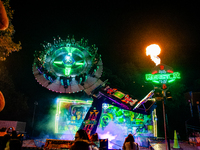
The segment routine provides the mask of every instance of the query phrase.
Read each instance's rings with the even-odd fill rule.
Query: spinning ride
[[[73,93],[83,91],[84,89],[87,94],[103,82],[99,79],[102,73],[103,68],[102,63],[101,56],[97,52],[99,48],[94,45],[88,47],[88,41],[83,38],[79,41],[75,41],[74,36],[70,39],[69,35],[66,40],[62,40],[59,36],[58,39],[54,38],[54,44],[46,43],[42,44],[42,51],[35,51],[35,57],[33,65],[33,73],[37,81],[43,86],[52,91],[62,93]]]
[[[94,45],[88,46],[88,41],[83,38],[79,41],[76,41],[72,35],[71,39],[68,35],[67,39],[63,40],[59,37],[54,39],[53,44],[47,43],[42,44],[42,51],[35,51],[35,57],[33,65],[33,73],[37,81],[46,88],[54,92],[65,93],[74,93],[82,91],[88,94],[91,99],[86,101],[84,100],[57,99],[57,108],[55,122],[55,133],[60,136],[60,139],[73,139],[75,134],[78,129],[84,129],[87,133],[91,135],[98,131],[100,138],[111,137],[113,138],[108,141],[119,140],[115,143],[120,143],[128,133],[132,133],[137,136],[156,136],[156,131],[153,131],[156,127],[155,103],[155,99],[153,98],[154,90],[150,91],[142,100],[132,99],[129,95],[107,85],[106,84],[107,81],[102,82],[100,79],[103,69],[101,57],[98,53],[98,48]]]

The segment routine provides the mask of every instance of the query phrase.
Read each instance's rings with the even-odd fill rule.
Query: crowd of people
[[[85,130],[80,129],[80,130],[77,131],[75,135],[75,141],[73,145],[71,146],[70,150],[99,150],[100,148],[100,142],[98,137],[98,133],[93,134],[91,137],[87,134]],[[125,139],[122,149],[125,150],[139,150],[139,145],[136,143],[132,134],[129,134]]]
[[[21,150],[22,148],[22,142],[21,137],[19,137],[16,130],[12,127],[13,128],[9,129],[13,131],[10,133],[8,133],[3,136],[0,141],[0,150]]]
[[[103,148],[102,143],[100,147],[100,141],[98,135],[98,133],[94,133],[94,134],[90,136],[85,130],[81,129],[80,129],[76,132],[75,137],[73,143],[70,147],[70,150],[99,150],[108,149],[108,145],[104,147]],[[3,136],[2,137],[0,141],[0,150],[21,150],[22,148],[23,141],[21,137],[18,135],[16,130],[12,127],[12,132],[10,132],[6,134]],[[124,143],[122,147],[123,150],[139,150],[139,147],[137,143],[136,143],[132,134],[129,134],[125,139]]]

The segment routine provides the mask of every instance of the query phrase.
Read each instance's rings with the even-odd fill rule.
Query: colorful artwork
[[[104,103],[102,108],[102,112],[99,124],[96,131],[99,135],[101,139],[107,137],[109,142],[109,148],[116,149],[117,149],[121,148],[117,145],[123,145],[124,140],[126,136],[130,133],[133,134],[137,142],[141,141],[140,140],[139,137],[152,136],[154,136],[154,130],[152,129],[156,128],[156,124],[155,124],[153,119],[152,114],[148,115],[146,115],[134,112],[127,110],[121,109],[118,107],[108,104]]]
[[[123,109],[107,103],[102,103],[102,112],[100,113],[99,112],[98,110],[90,111],[89,115],[89,119],[85,121],[85,130],[89,129],[90,132],[94,126],[94,125],[98,125],[96,131],[99,135],[99,139],[103,139],[107,136],[109,143],[109,148],[120,148],[115,145],[123,145],[124,138],[130,133],[134,135],[136,140],[139,142],[139,137],[154,136],[156,129],[155,131],[156,126],[155,114],[154,110],[150,115],[146,115]],[[57,99],[57,109],[55,125],[55,132],[59,137],[61,139],[73,140],[76,132],[80,127],[87,113],[91,109],[92,100],[84,101],[80,100]],[[100,114],[101,114],[100,118],[99,122],[95,122],[96,118]]]
[[[82,129],[85,130],[90,136],[92,129],[93,131],[94,126],[97,125],[97,120],[96,120],[99,113],[99,111],[97,110],[92,110],[88,113],[90,113],[88,119],[89,120],[86,120],[84,124],[85,124],[84,128]]]
[[[103,104],[102,112],[99,125],[98,128],[102,128],[102,129],[106,128],[107,125],[108,127],[109,122],[113,121],[113,122],[117,124],[121,124],[126,125],[126,127],[140,127],[146,125],[152,125],[152,119],[151,115],[145,115],[138,113],[122,109],[119,108],[115,106],[108,104],[106,104],[106,107],[104,107],[105,105]],[[136,133],[131,132],[134,134],[142,134],[146,132],[140,132],[139,128],[138,128],[138,132]],[[145,129],[147,129],[146,127]]]
[[[65,138],[72,140],[73,139],[76,132],[79,128],[81,124],[84,119],[86,114],[91,106],[92,100],[86,100],[88,101],[80,100],[76,100],[62,99],[58,99],[57,102],[57,107],[55,123],[55,133],[60,135],[64,134]]]

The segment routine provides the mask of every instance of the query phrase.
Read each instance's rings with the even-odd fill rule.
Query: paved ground
[[[200,150],[200,147],[194,146],[189,144],[185,142],[179,142],[180,150],[195,150]],[[152,145],[153,150],[166,150],[166,146],[164,142],[159,142],[161,143],[157,142],[159,143],[151,143],[151,147]],[[179,149],[176,148],[176,149],[173,148],[174,144],[175,143],[171,142],[170,145],[171,150],[179,150]],[[149,148],[145,148],[141,147],[140,150],[149,150]]]
[[[45,141],[45,140],[43,141],[40,139],[36,140],[24,140],[23,142],[23,146],[24,146],[23,150],[29,150],[29,148],[34,149],[43,149],[38,145],[44,145]],[[192,145],[191,145],[186,142],[181,142],[179,141],[178,143],[180,147],[180,149],[175,149],[173,148],[174,144],[174,141],[170,141],[170,146],[171,150],[200,150],[200,145],[199,147]],[[161,141],[152,141],[151,144],[152,148],[148,148],[140,147],[140,150],[166,150],[166,146],[164,141],[163,140]],[[38,147],[36,145],[37,143]]]

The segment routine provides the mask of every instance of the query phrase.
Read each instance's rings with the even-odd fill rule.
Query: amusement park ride
[[[104,134],[120,140],[120,137],[118,137],[110,130],[116,130],[121,129],[122,140],[124,140],[124,136],[130,133],[137,135],[148,136],[157,136],[156,127],[155,98],[151,98],[154,94],[154,90],[150,91],[142,100],[132,99],[129,95],[107,85],[107,80],[103,82],[100,78],[103,70],[103,66],[100,53],[98,55],[98,48],[95,44],[90,46],[88,45],[88,41],[83,38],[79,41],[75,41],[73,35],[70,39],[69,35],[65,41],[59,37],[54,39],[54,44],[46,43],[42,44],[42,51],[35,51],[35,57],[33,65],[33,73],[37,81],[46,88],[54,92],[69,94],[84,91],[91,99],[87,101],[81,100],[75,100],[57,99],[57,104],[58,102],[55,123],[55,133],[70,135],[71,140],[73,138],[76,131],[81,128],[87,131],[87,133],[91,135],[97,132],[102,139]],[[114,132],[119,135],[117,131]]]

